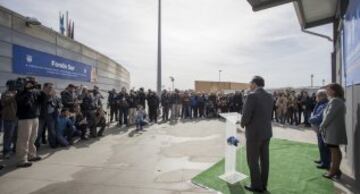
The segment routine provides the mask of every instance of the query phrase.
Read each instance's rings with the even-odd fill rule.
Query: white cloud
[[[163,0],[163,84],[169,87],[171,83],[168,77],[174,75],[176,86],[183,89],[193,87],[194,80],[218,80],[218,69],[223,69],[222,80],[246,82],[254,75],[264,75],[270,87],[309,85],[309,77],[312,72],[315,76],[316,84],[320,84],[322,79],[330,80],[330,61],[331,43],[325,40],[302,33],[293,8],[291,4],[272,9],[253,13],[246,0]],[[96,1],[87,0],[79,1],[64,0],[60,1],[32,0],[0,0],[1,4],[24,15],[31,15],[37,17],[46,25],[54,29],[58,29],[58,12],[68,10],[76,25],[76,39],[122,63],[130,71],[132,85],[136,87],[143,86],[147,88],[155,88],[156,80],[157,38],[157,0],[118,0]],[[330,34],[331,30],[329,25],[316,30],[322,33]]]

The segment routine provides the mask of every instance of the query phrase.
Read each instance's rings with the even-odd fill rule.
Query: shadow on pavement
[[[67,147],[63,147],[51,148],[46,145],[42,145],[42,147],[38,150],[38,154],[42,156],[43,156],[42,160],[46,160],[46,159],[51,157],[52,155],[58,151],[67,150],[73,147],[77,149],[87,148],[88,147],[92,144],[101,140],[101,137],[97,137],[95,138],[91,138],[87,140],[79,140],[79,138],[75,139],[75,141],[74,145]],[[0,171],[0,176],[2,176],[15,170],[20,169],[16,167],[16,159],[15,154],[13,154],[10,159],[3,159],[3,157],[1,154],[0,159],[0,165],[4,165],[6,167],[1,170]],[[129,129],[128,127],[124,128],[120,128],[116,126],[108,127],[105,131],[105,136],[108,135],[116,135],[128,133]]]

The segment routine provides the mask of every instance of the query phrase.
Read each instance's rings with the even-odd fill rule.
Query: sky
[[[331,59],[332,43],[322,38],[302,33],[293,5],[289,4],[254,13],[246,0],[162,0],[162,77],[163,87],[168,88],[172,85],[169,76],[175,77],[175,87],[181,89],[193,89],[195,80],[219,81],[219,70],[221,70],[221,81],[244,82],[248,83],[254,75],[264,76],[267,88],[310,86],[310,76],[314,73],[314,85],[321,85],[324,78],[327,84],[331,78]],[[59,12],[69,11],[70,18],[75,21],[75,39],[80,42],[108,56],[124,66],[130,73],[131,87],[156,88],[157,57],[157,22],[158,0],[152,0],[58,0],[0,0],[0,4],[25,16],[36,17],[44,25],[58,31],[59,27]],[[331,25],[325,25],[311,30],[331,36]]]

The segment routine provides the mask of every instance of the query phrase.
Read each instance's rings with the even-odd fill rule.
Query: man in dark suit
[[[243,115],[241,121],[241,126],[245,128],[246,142],[247,156],[247,160],[250,171],[251,185],[244,187],[248,190],[254,192],[266,192],[269,172],[269,147],[270,139],[272,136],[272,126],[271,122],[272,118],[273,102],[273,96],[264,90],[265,83],[263,78],[259,76],[255,76],[250,83],[250,92],[247,96],[243,109]]]

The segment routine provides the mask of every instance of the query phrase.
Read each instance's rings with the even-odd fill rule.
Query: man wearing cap
[[[255,76],[250,83],[250,92],[247,96],[243,109],[243,115],[241,119],[241,125],[245,130],[246,142],[247,160],[250,171],[251,184],[244,188],[252,192],[263,192],[267,190],[267,186],[269,171],[269,147],[270,139],[272,136],[272,124],[271,122],[272,118],[273,102],[274,104],[273,96],[264,90],[265,83],[263,78],[259,76]]]

